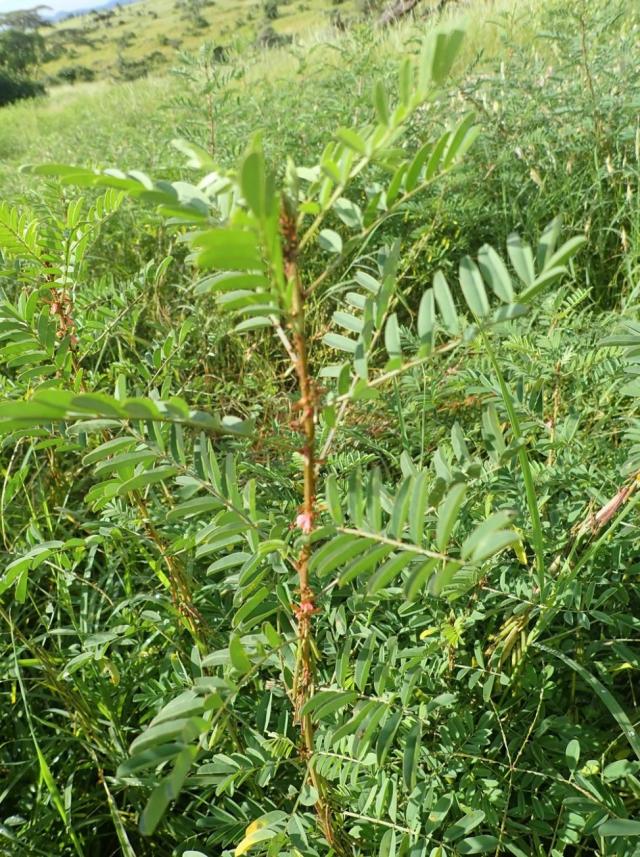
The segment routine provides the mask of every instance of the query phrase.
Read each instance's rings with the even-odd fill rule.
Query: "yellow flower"
[[[261,819],[256,819],[247,826],[243,840],[236,846],[234,853],[235,857],[239,857],[247,852],[256,842],[256,837],[253,835],[266,826],[266,823]]]

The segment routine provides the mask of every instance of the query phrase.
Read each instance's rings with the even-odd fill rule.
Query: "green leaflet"
[[[354,692],[348,691],[344,692],[340,691],[320,691],[310,698],[303,707],[301,712],[303,715],[314,714],[317,719],[321,719],[340,710],[355,701],[358,695]]]
[[[347,534],[336,536],[313,554],[310,564],[310,570],[322,578],[326,577],[346,562],[370,548],[371,542],[352,535]]]
[[[197,753],[197,747],[186,747],[177,755],[173,769],[169,775],[162,780],[152,793],[140,818],[140,832],[144,835],[150,835],[154,832],[170,802],[178,797]]]
[[[386,720],[380,732],[376,745],[376,754],[377,762],[379,766],[383,765],[391,749],[394,739],[402,718],[402,711],[398,710],[390,714]]]
[[[436,543],[438,550],[443,551],[446,549],[450,536],[457,521],[459,511],[462,505],[466,491],[466,486],[463,482],[454,486],[448,493],[438,509],[438,519],[436,529]]]
[[[393,546],[383,544],[372,547],[362,555],[353,560],[341,574],[339,580],[341,586],[345,585],[359,576],[372,571],[377,565],[382,560],[393,551]]]
[[[387,587],[407,565],[415,558],[409,551],[403,551],[390,558],[381,566],[377,570],[368,581],[367,588],[368,592],[373,595]]]
[[[609,711],[618,724],[622,733],[640,761],[640,739],[629,717],[609,690],[583,666],[562,652],[555,650],[535,641],[533,646],[562,661],[573,670],[589,685],[596,695]]]
[[[405,741],[405,745],[402,769],[405,788],[410,792],[415,788],[419,764],[419,760],[422,730],[420,721],[416,721],[413,725]]]
[[[240,640],[236,635],[232,635],[229,644],[229,654],[231,663],[236,670],[241,673],[247,673],[251,668],[251,662]]]

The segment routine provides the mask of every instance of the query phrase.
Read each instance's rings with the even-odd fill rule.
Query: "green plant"
[[[373,85],[374,110],[335,134],[313,166],[300,167],[257,139],[228,171],[194,143],[178,143],[189,170],[174,182],[134,172],[49,166],[28,171],[55,180],[44,200],[0,212],[4,297],[0,315],[4,473],[0,500],[5,569],[1,584],[7,737],[4,840],[9,853],[240,854],[562,854],[633,855],[638,831],[636,657],[636,469],[616,431],[630,411],[622,369],[633,370],[635,328],[602,346],[615,316],[593,312],[576,252],[590,253],[581,234],[559,247],[560,219],[537,222],[535,247],[512,233],[504,258],[487,244],[464,255],[475,234],[460,234],[460,247],[441,248],[433,211],[446,215],[464,197],[448,195],[463,175],[475,193],[478,126],[454,110],[441,88],[460,36],[437,34],[420,55],[405,60],[392,98],[386,78]],[[160,216],[129,208],[122,195],[159,206]],[[500,247],[506,219],[489,225]],[[77,184],[93,202],[68,199]],[[148,243],[124,255],[142,233]]]
[[[79,66],[69,66],[60,70],[57,75],[58,80],[69,83],[74,83],[78,81],[91,81],[95,79],[95,72],[91,69],[81,65]]]
[[[273,48],[283,46],[292,43],[293,37],[289,34],[278,33],[271,25],[266,25],[259,30],[256,38],[255,45],[260,48]]]
[[[9,28],[0,30],[0,66],[9,71],[21,75],[27,73],[39,62],[44,49],[44,40],[38,32]]]
[[[17,101],[36,97],[44,94],[45,90],[43,85],[29,79],[0,71],[0,107]]]
[[[278,0],[266,0],[263,4],[263,8],[264,14],[265,19],[270,21],[279,18]]]
[[[178,124],[176,129],[180,136],[195,142],[204,138],[209,152],[213,155],[216,151],[216,137],[219,118],[231,97],[230,85],[243,77],[243,69],[236,66],[227,66],[227,53],[224,48],[211,42],[205,42],[196,55],[183,52],[180,56],[181,63],[172,72],[185,83],[185,90],[174,97],[169,107],[178,107],[188,120],[183,124]],[[206,116],[203,116],[197,108],[203,101],[206,106]]]

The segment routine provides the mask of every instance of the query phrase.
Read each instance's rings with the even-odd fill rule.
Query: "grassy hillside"
[[[423,30],[419,19],[382,32],[365,24],[355,25],[343,32],[319,26],[300,33],[298,43],[264,50],[242,45],[230,48],[228,63],[210,65],[206,46],[216,46],[215,32],[193,35],[190,55],[170,54],[170,62],[146,78],[127,82],[109,79],[54,86],[47,98],[16,104],[4,110],[0,131],[0,175],[10,182],[20,164],[45,161],[85,163],[107,166],[117,160],[131,168],[177,168],[179,160],[169,144],[172,135],[183,133],[202,144],[207,144],[208,104],[213,103],[219,135],[216,155],[227,163],[238,155],[251,132],[261,130],[279,158],[285,150],[285,142],[294,143],[302,156],[313,157],[335,125],[366,115],[370,109],[368,86],[377,74],[394,74],[398,55],[415,52],[416,34]],[[482,75],[504,61],[505,50],[513,56],[514,68],[520,75],[528,48],[545,18],[538,0],[528,0],[514,8],[501,0],[487,5],[464,1],[452,5],[437,21],[465,27],[467,34],[458,67],[473,67],[482,59]],[[144,1],[114,12],[117,16],[159,14],[149,18],[161,32],[181,33],[184,21],[168,0]],[[552,62],[558,50],[552,41],[535,41],[536,65]],[[112,39],[103,44],[107,64],[95,65],[100,75],[114,58]],[[81,29],[91,22],[91,16],[81,16],[64,24]],[[90,63],[99,46],[72,60]],[[62,67],[69,57],[44,65],[45,71]],[[287,4],[275,25],[280,26],[293,7]],[[426,1],[420,8],[426,16],[433,4]],[[311,150],[304,148],[310,139],[316,142]],[[344,11],[348,3],[335,7]]]
[[[590,287],[600,295],[613,294],[612,279],[630,277],[635,265],[637,218],[627,219],[634,200],[625,176],[635,155],[638,68],[634,61],[638,12],[622,4],[607,16],[601,9],[577,10],[563,22],[558,19],[554,6],[533,1],[513,7],[507,2],[453,4],[438,21],[463,26],[468,34],[456,69],[464,72],[457,94],[447,105],[449,118],[473,109],[484,129],[479,163],[472,171],[485,170],[491,182],[461,179],[451,199],[433,200],[434,209],[448,214],[436,228],[444,241],[462,240],[467,251],[485,234],[484,223],[499,221],[503,235],[517,227],[532,235],[543,217],[551,218],[560,206],[567,222],[588,233],[600,229],[597,268],[589,269]],[[370,113],[370,87],[377,76],[393,81],[398,55],[415,53],[420,24],[407,23],[384,33],[361,24],[342,32],[323,29],[308,32],[299,44],[270,49],[231,50],[228,63],[212,65],[205,49],[176,61],[175,73],[125,83],[101,81],[54,88],[49,98],[6,108],[0,130],[0,173],[7,189],[32,183],[16,174],[20,164],[46,161],[146,169],[153,175],[170,176],[181,170],[181,157],[169,141],[182,136],[208,148],[225,167],[235,163],[252,134],[260,130],[271,162],[281,166],[287,153],[303,164],[319,155],[334,127],[365,120]],[[593,133],[608,153],[593,160]],[[431,125],[428,115],[414,130],[417,137]]]
[[[191,3],[184,0],[142,0],[131,5],[70,18],[43,32],[48,41],[51,53],[61,53],[44,64],[43,71],[53,77],[66,67],[79,66],[89,69],[98,77],[120,77],[133,76],[145,70],[157,72],[173,64],[178,50],[195,50],[207,39],[217,45],[238,50],[256,41],[265,27],[271,27],[279,37],[302,37],[319,28],[330,26],[332,12],[347,20],[357,17],[356,0],[347,0],[335,6],[326,0],[289,0],[282,2],[255,0],[219,0]]]

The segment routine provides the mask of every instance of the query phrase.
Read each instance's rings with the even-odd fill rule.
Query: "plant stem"
[[[315,651],[312,622],[315,611],[315,594],[309,580],[309,563],[311,552],[310,534],[314,526],[316,511],[316,443],[315,430],[316,408],[316,390],[309,370],[305,314],[305,293],[302,286],[297,263],[298,244],[295,221],[287,211],[285,202],[281,217],[285,276],[292,289],[292,301],[290,321],[292,332],[294,367],[297,375],[300,394],[298,405],[300,415],[297,424],[304,436],[303,457],[303,502],[300,511],[301,528],[305,536],[296,562],[299,584],[300,603],[294,609],[297,625],[297,654],[293,693],[295,719],[300,725],[303,745],[300,752],[303,761],[307,763],[310,779],[318,795],[315,807],[323,833],[329,845],[338,854],[346,854],[336,833],[333,816],[328,796],[328,787],[323,777],[314,768],[314,727],[311,714],[302,712],[305,704],[314,694],[315,668]]]
[[[536,566],[540,604],[544,603],[545,575],[544,543],[542,526],[535,489],[534,481],[527,451],[523,443],[523,436],[514,402],[487,336],[481,324],[478,325],[486,351],[497,377],[514,439],[521,444],[518,450],[518,459],[522,473],[527,504],[531,521],[533,546],[536,559]]]
[[[172,556],[168,546],[154,527],[145,500],[139,492],[133,492],[133,496],[140,512],[143,525],[147,536],[156,547],[167,570],[167,578],[170,584],[172,601],[175,607],[201,653],[207,652],[206,635],[211,632],[207,627],[201,614],[193,602],[191,588],[184,572]]]

